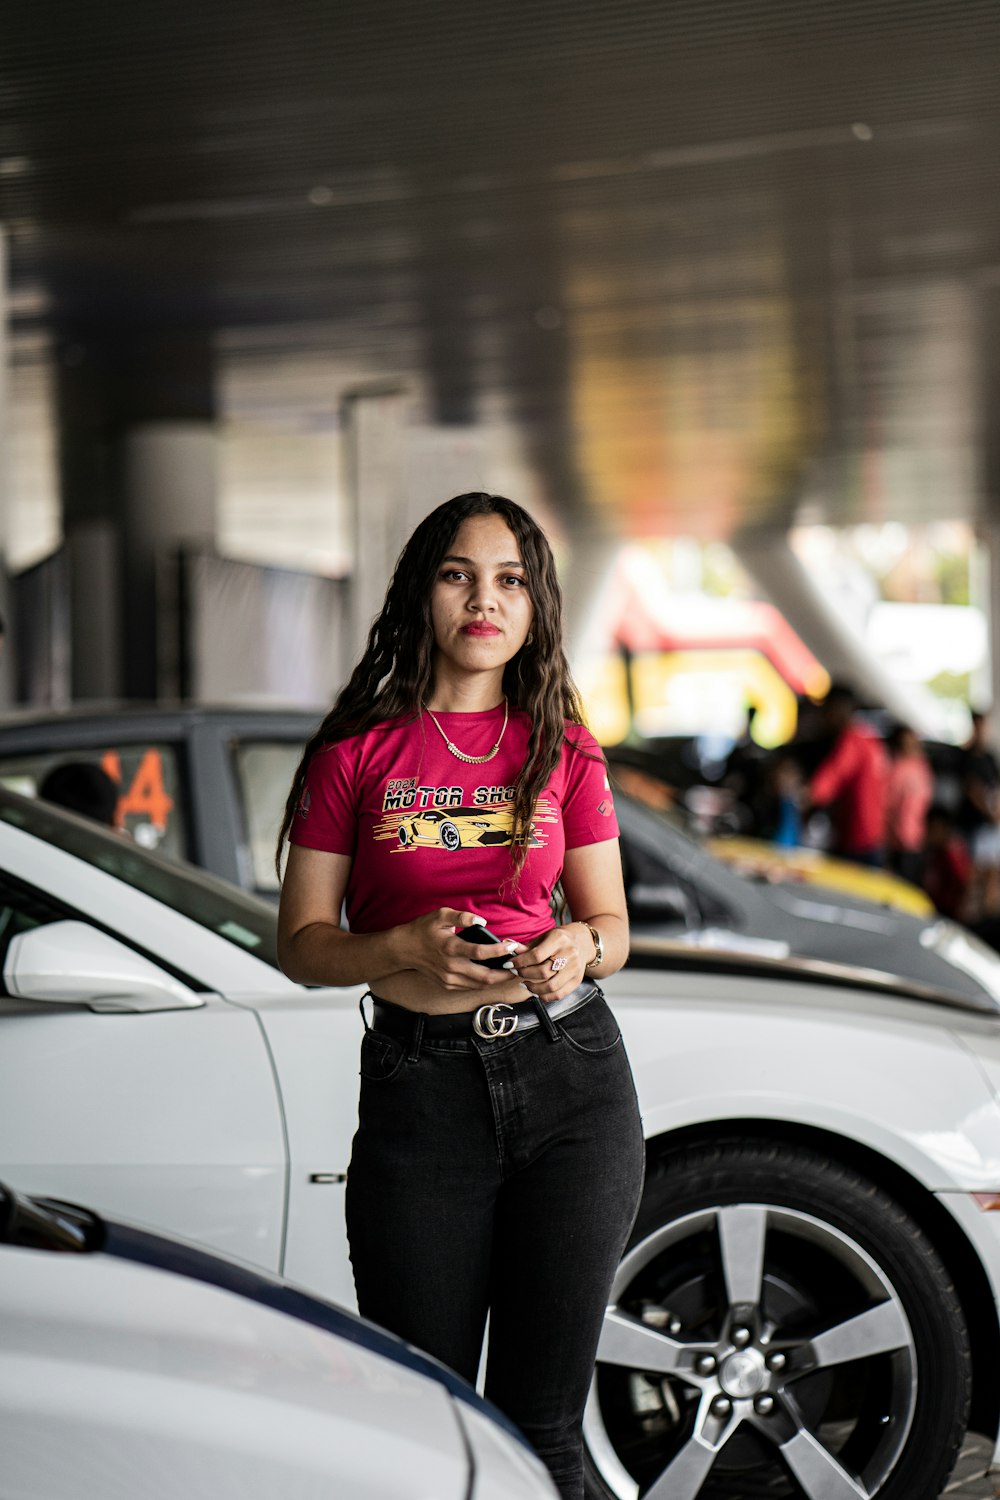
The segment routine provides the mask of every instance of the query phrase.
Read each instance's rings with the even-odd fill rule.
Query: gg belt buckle
[[[481,1006],[473,1015],[473,1028],[476,1034],[483,1039],[490,1040],[512,1034],[518,1027],[519,1016],[506,1004],[499,1003]]]

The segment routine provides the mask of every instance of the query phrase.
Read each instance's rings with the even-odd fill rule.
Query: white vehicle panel
[[[254,1003],[266,1033],[281,1084],[289,1150],[288,1224],[283,1274],[347,1306],[355,1306],[354,1284],[349,1264],[344,1213],[345,1176],[357,1121],[359,1048],[363,1029],[358,1003],[365,990],[361,986],[351,990],[292,991],[283,998]]]
[[[531,1497],[556,1494],[553,1484],[541,1462],[525,1449],[506,1441],[494,1425],[479,1411],[466,1404],[455,1407],[466,1433],[473,1455],[474,1483],[469,1500],[525,1500]]]
[[[959,1192],[938,1194],[939,1200],[953,1216],[976,1251],[990,1279],[994,1301],[1000,1315],[1000,1278],[996,1273],[1000,1263],[1000,1211],[984,1209],[970,1194]],[[992,1466],[1000,1470],[1000,1433],[991,1434],[994,1441]]]
[[[206,1005],[195,1010],[103,1015],[86,1010],[0,999],[0,1140],[4,1141],[2,1175],[15,1189],[85,1202],[98,1211],[164,1228],[275,1270],[279,1270],[285,1189],[285,1142],[275,1080],[258,1021],[252,1013],[209,996]]]
[[[354,1500],[465,1500],[469,1464],[452,1400],[440,1385],[369,1350],[242,1297],[202,1283],[100,1255],[74,1257],[7,1248],[0,1253],[0,1434],[5,1494],[30,1494],[33,1500],[136,1500],[186,1500],[194,1494],[237,1500],[312,1500],[321,1494],[350,1496]]]
[[[19,876],[104,926],[110,926],[123,937],[194,977],[209,989],[233,996],[244,991],[251,994],[285,993],[290,983],[279,971],[236,944],[224,940],[205,927],[93,865],[0,820],[0,867],[16,870]]]
[[[606,983],[605,989],[622,1027],[636,1080],[647,1138],[698,1122],[750,1118],[798,1122],[862,1142],[900,1164],[930,1190],[1000,1190],[1000,1108],[974,1061],[951,1031],[996,1031],[996,1022],[924,1004],[841,989],[831,990],[829,1007],[817,1003],[815,989],[751,978],[727,982],[725,999],[711,974],[624,972]],[[955,1021],[953,1028],[942,1024],[942,1014]]]

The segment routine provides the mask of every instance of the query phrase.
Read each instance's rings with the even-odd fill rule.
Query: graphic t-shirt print
[[[385,786],[381,817],[372,830],[374,839],[394,841],[394,853],[430,848],[448,851],[478,847],[508,846],[512,843],[514,786],[505,785],[480,785],[470,792],[467,788],[423,784],[415,776],[389,779]],[[544,847],[548,841],[544,824],[557,822],[558,814],[549,799],[537,799],[527,838],[528,847]]]

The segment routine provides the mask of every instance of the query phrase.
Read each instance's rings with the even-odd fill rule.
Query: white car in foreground
[[[996,1436],[1000,1422],[1000,1021],[994,1003],[833,965],[705,952],[636,942],[629,967],[604,986],[621,1022],[634,1067],[648,1142],[647,1188],[609,1309],[586,1424],[591,1493],[605,1500],[705,1500],[745,1493],[824,1500],[929,1500],[940,1492],[968,1422]],[[163,863],[120,838],[16,797],[0,799],[0,1176],[22,1190],[72,1198],[235,1254],[341,1302],[352,1296],[343,1223],[343,1185],[356,1113],[359,990],[310,990],[288,983],[274,963],[274,910],[203,874]]]
[[[72,1204],[25,1198],[0,1185],[0,1445],[3,1494],[37,1500],[185,1500],[200,1494],[219,1500],[312,1500],[320,1494],[368,1500],[555,1500],[555,1487],[521,1436],[457,1376],[369,1323],[267,1276],[194,1247],[99,1217]]]

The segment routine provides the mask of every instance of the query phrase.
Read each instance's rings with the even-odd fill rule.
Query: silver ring
[[[563,969],[569,960],[564,956],[557,956],[552,959],[550,966],[552,973],[557,973]]]

